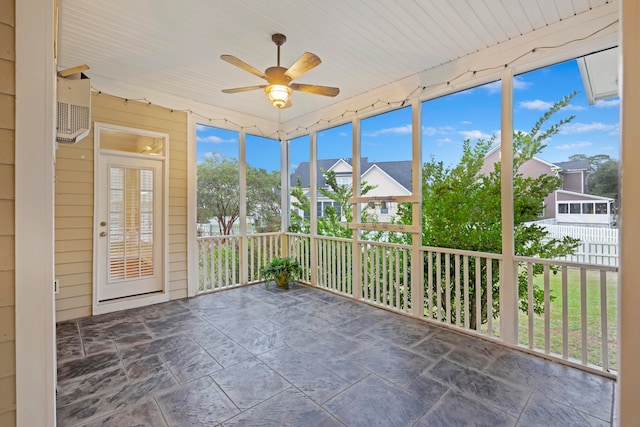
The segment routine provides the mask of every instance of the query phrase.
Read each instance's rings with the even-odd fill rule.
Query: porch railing
[[[296,257],[302,265],[303,273],[300,281],[371,304],[495,340],[502,340],[500,333],[501,319],[516,316],[519,328],[518,341],[509,343],[550,358],[614,376],[617,368],[617,267],[522,257],[514,257],[521,295],[526,292],[526,298],[520,299],[517,313],[500,313],[500,283],[504,260],[503,255],[432,247],[417,247],[379,242],[360,241],[356,244],[350,239],[287,233],[267,233],[246,236],[246,256],[241,249],[243,240],[236,236],[198,238],[200,253],[200,292],[238,286],[246,273],[246,283],[258,283],[260,268],[275,256],[286,255]]]
[[[577,360],[581,365],[598,367],[605,371],[617,371],[617,268],[599,265],[573,263],[522,257],[515,257],[522,277],[521,281],[526,287],[527,294],[526,313],[519,313],[519,338],[520,344],[538,352],[565,360]],[[543,296],[542,307],[536,307],[535,292],[541,292]]]
[[[226,288],[234,287],[240,283],[240,252],[241,240],[240,236],[230,235],[228,236],[202,237],[197,238],[197,242],[199,250],[199,284],[198,288],[199,292],[203,292]]]

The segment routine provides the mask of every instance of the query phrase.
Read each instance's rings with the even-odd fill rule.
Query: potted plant
[[[272,261],[265,265],[261,270],[261,275],[267,282],[271,280],[275,281],[278,287],[283,288],[287,288],[289,283],[293,280],[297,279],[302,273],[302,269],[297,259],[290,257],[275,257]]]

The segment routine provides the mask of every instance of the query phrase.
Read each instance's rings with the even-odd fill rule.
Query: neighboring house
[[[608,226],[614,223],[613,199],[588,194],[587,177],[590,170],[589,162],[584,160],[550,163],[538,157],[534,157],[522,165],[519,170],[523,175],[536,178],[542,175],[554,175],[562,178],[562,183],[560,187],[545,198],[543,208],[540,215],[541,219],[554,219],[558,223],[566,223],[586,225]],[[481,173],[489,173],[493,168],[494,163],[500,161],[500,145],[498,144],[487,153]]]
[[[397,161],[369,162],[365,156],[361,161],[361,181],[375,187],[366,194],[366,196],[402,196],[411,194],[411,161]],[[338,185],[352,186],[352,158],[340,159],[322,159],[317,161],[317,182],[318,188],[327,188],[324,171],[331,171],[335,172]],[[397,212],[398,206],[396,202],[381,201],[361,206],[375,216],[379,222],[389,222]],[[305,195],[310,196],[310,167],[309,162],[301,162],[291,176],[291,186],[295,186],[300,180]],[[337,210],[338,215],[342,216],[339,205],[318,192],[316,209],[318,217],[323,217],[327,206],[334,206]],[[304,212],[298,212],[301,216]]]

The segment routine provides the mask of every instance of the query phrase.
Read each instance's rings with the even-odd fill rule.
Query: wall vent
[[[82,73],[77,73],[68,77],[57,77],[57,120],[56,143],[72,144],[77,142],[89,135],[91,116],[91,88],[90,79]]]

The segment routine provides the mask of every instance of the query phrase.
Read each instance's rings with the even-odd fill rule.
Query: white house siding
[[[74,145],[61,145],[56,154],[56,174],[58,178],[55,189],[55,224],[56,228],[55,259],[56,276],[60,282],[60,291],[56,298],[56,320],[61,321],[91,315],[93,284],[93,206],[94,200],[93,183],[94,171],[93,128],[87,137]],[[169,242],[168,283],[171,299],[187,297],[187,113],[171,111],[163,108],[131,101],[125,103],[122,99],[102,94],[92,94],[92,123],[99,122],[155,131],[169,134],[169,210],[168,215]]]

